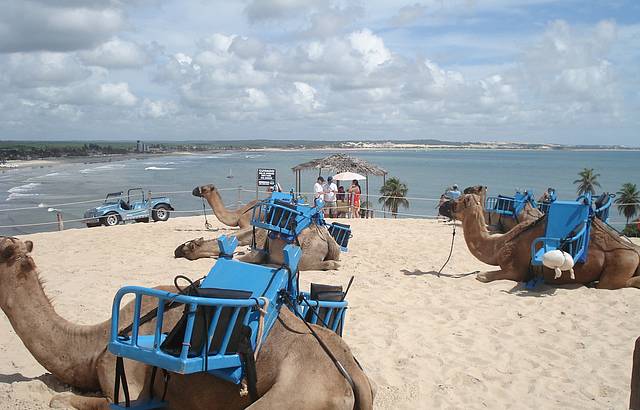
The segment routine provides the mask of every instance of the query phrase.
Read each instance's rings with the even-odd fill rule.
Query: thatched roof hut
[[[383,177],[383,181],[386,179],[387,171],[376,165],[359,158],[344,154],[337,153],[324,158],[316,159],[294,166],[292,169],[295,175],[296,192],[300,192],[301,182],[301,171],[308,169],[317,169],[320,175],[323,169],[336,173],[345,172],[354,172],[367,177],[366,184],[366,195],[368,198],[368,177],[371,175]]]
[[[344,154],[334,154],[327,157],[319,159],[315,159],[295,166],[292,169],[294,173],[298,173],[303,170],[308,169],[317,169],[321,172],[322,168],[336,173],[345,172],[355,172],[363,175],[386,176],[387,172],[386,170],[374,164],[368,162],[359,158]]]

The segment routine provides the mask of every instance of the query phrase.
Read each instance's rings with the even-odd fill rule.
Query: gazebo
[[[344,154],[334,154],[327,157],[319,159],[315,159],[295,166],[292,169],[295,175],[295,180],[296,192],[300,194],[301,188],[301,171],[308,169],[318,169],[318,175],[321,175],[323,169],[336,173],[345,172],[354,172],[362,175],[366,177],[365,184],[365,189],[367,201],[369,196],[368,179],[369,175],[380,176],[383,178],[383,185],[386,180],[386,176],[388,172],[384,169],[359,158]]]

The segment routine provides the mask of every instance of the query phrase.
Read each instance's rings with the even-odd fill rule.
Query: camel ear
[[[29,253],[32,252],[33,248],[33,242],[31,241],[25,241],[25,244],[27,248],[27,252]]]

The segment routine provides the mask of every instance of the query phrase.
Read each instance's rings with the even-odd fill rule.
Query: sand
[[[490,268],[476,260],[468,251],[460,231],[456,238],[453,256],[440,279],[434,275],[448,256],[452,227],[439,221],[374,219],[352,221],[354,236],[339,271],[302,273],[302,284],[306,287],[310,281],[345,285],[352,274],[356,277],[348,298],[350,304],[344,338],[378,387],[377,409],[622,409],[627,407],[632,353],[635,338],[640,336],[640,291],[636,289],[605,291],[582,287],[568,288],[541,287],[537,292],[522,291],[514,282],[479,283],[471,272]],[[204,232],[202,218],[173,218],[169,222],[69,230],[61,233],[41,233],[21,237],[35,242],[34,257],[58,312],[67,319],[86,324],[108,319],[113,295],[120,286],[170,284],[176,274],[187,274],[194,278],[204,275],[214,260],[190,261],[172,258],[175,245],[200,236],[212,237],[232,231],[216,222],[218,233]],[[13,331],[5,315],[0,313],[0,409],[43,409],[55,393],[68,390],[35,361]]]

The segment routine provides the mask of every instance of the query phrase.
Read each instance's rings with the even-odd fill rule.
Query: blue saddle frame
[[[496,197],[487,197],[485,204],[485,210],[489,212],[499,214],[497,215],[513,218],[517,221],[519,215],[525,207],[526,203],[530,203],[534,207],[538,207],[533,196],[533,191],[528,190],[523,193],[517,191],[513,197],[499,195]]]
[[[543,257],[546,252],[558,249],[562,250],[570,254],[576,263],[584,263],[587,259],[592,212],[590,196],[584,196],[575,201],[556,201],[551,203],[547,215],[545,236],[537,238],[531,244],[531,264],[538,266],[543,265]]]
[[[116,293],[112,307],[111,331],[108,348],[114,355],[138,361],[176,373],[187,374],[206,372],[227,381],[238,384],[244,378],[240,354],[228,350],[235,327],[239,323],[251,329],[251,345],[255,349],[258,343],[257,336],[261,309],[265,309],[265,297],[269,302],[263,321],[262,343],[266,340],[283,304],[282,292],[286,292],[294,305],[290,307],[313,323],[329,329],[341,335],[348,302],[344,301],[325,301],[311,300],[308,293],[298,292],[298,264],[302,253],[299,247],[290,244],[284,247],[284,265],[276,268],[245,263],[231,258],[238,242],[236,237],[221,236],[218,240],[221,256],[200,285],[200,289],[240,289],[251,292],[251,297],[240,299],[231,299],[191,296],[137,286],[126,286]],[[161,345],[168,335],[162,331],[164,315],[167,301],[185,306],[186,324],[179,355],[173,355],[163,351]],[[213,316],[208,324],[206,340],[198,354],[189,353],[196,319],[196,313],[199,307],[213,308]],[[155,326],[150,334],[141,334],[142,298],[157,299],[157,313]],[[134,295],[134,308],[131,335],[121,336],[120,309],[125,295]],[[131,404],[138,410],[164,407],[166,403],[157,400]],[[210,352],[215,332],[222,332],[223,336],[218,351]],[[227,324],[219,325],[222,309],[233,309]],[[111,409],[123,409],[121,404],[112,404]]]

